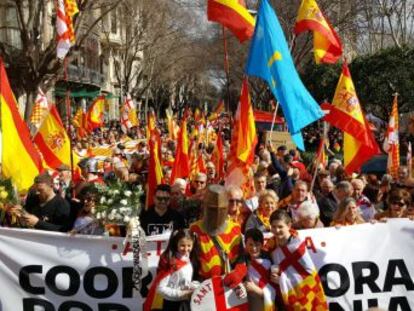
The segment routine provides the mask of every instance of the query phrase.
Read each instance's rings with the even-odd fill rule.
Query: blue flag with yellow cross
[[[324,116],[323,112],[319,106],[303,84],[297,72],[282,29],[275,12],[268,2],[268,0],[262,0],[260,6],[258,13],[254,35],[252,39],[246,71],[247,75],[259,77],[266,80],[273,94],[279,102],[282,108],[292,138],[298,148],[304,151],[304,144],[301,132],[303,128]]]

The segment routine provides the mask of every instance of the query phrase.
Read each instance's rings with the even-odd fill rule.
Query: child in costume
[[[271,260],[267,253],[263,252],[264,237],[262,232],[258,228],[253,228],[246,231],[245,236],[245,247],[247,267],[248,267],[246,280],[244,284],[248,294],[249,310],[260,311],[276,311],[275,302],[276,289],[270,282],[270,272],[272,264]]]
[[[189,301],[193,292],[200,284],[193,280],[197,269],[196,265],[197,259],[197,254],[196,239],[194,235],[187,230],[178,230],[173,232],[166,249],[160,257],[160,259],[157,271],[157,275],[152,285],[144,305],[143,311],[155,310],[178,311],[189,310]]]

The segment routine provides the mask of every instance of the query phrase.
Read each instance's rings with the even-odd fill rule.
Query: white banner
[[[133,289],[132,278],[132,257],[130,244],[123,244],[123,239],[117,238],[82,236],[70,236],[63,234],[40,231],[8,229],[0,228],[0,311],[32,311],[36,310],[55,311],[124,311],[141,310],[143,300],[153,278],[160,254],[166,246],[168,237],[164,236],[149,237],[147,241],[147,260],[142,260],[145,273],[143,290],[139,293]],[[308,240],[308,247],[323,280],[327,280],[324,284],[331,310],[362,311],[377,305],[391,311],[405,311],[414,310],[414,222],[402,218],[402,220],[391,220],[386,223],[368,224],[349,227],[320,229],[301,231],[300,235]]]

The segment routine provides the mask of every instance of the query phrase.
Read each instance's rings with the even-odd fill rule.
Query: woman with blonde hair
[[[255,212],[251,214],[246,223],[245,227],[245,231],[250,230],[248,229],[256,228],[263,232],[263,233],[270,232],[270,224],[269,219],[272,212],[276,210],[279,199],[276,193],[272,190],[263,190],[259,195],[258,202],[259,206]]]
[[[356,203],[355,199],[351,197],[347,197],[340,202],[337,210],[334,216],[332,221],[331,226],[346,226],[365,223],[365,222]]]

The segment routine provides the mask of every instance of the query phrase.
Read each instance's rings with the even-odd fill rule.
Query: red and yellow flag
[[[247,79],[244,79],[243,82],[239,104],[235,119],[235,126],[237,129],[237,140],[233,140],[233,147],[235,151],[235,155],[237,159],[249,165],[253,163],[254,157],[255,149],[257,142],[256,128],[252,105],[249,93]]]
[[[217,139],[215,147],[213,151],[211,160],[214,164],[216,169],[217,175],[218,180],[222,180],[224,177],[224,164],[225,160],[224,159],[224,151],[222,135],[220,131],[219,131],[217,135]]]
[[[328,157],[326,151],[328,144],[328,143],[325,137],[322,137],[317,151],[317,159],[319,164],[324,168],[326,168],[328,163]]]
[[[48,103],[47,98],[41,89],[39,88],[38,92],[33,108],[32,113],[30,117],[30,123],[36,127],[38,129],[41,125],[43,120],[48,113],[49,107]]]
[[[1,162],[2,164],[2,175],[6,178],[11,178],[19,191],[23,191],[27,190],[32,186],[34,178],[43,170],[40,156],[31,141],[29,130],[19,114],[15,97],[11,89],[2,58],[0,58],[0,92],[1,132],[2,142],[1,140],[2,154]]]
[[[56,15],[57,13],[56,21],[57,43],[57,58],[64,59],[69,50],[75,42],[75,33],[73,23],[74,17],[79,11],[76,0],[56,0]]]
[[[255,121],[248,88],[248,84],[247,79],[244,78],[241,92],[240,99],[234,122],[231,147],[230,148],[230,153],[228,158],[229,162],[229,166],[226,173],[225,182],[227,186],[232,184],[241,187],[247,198],[252,190],[252,173],[250,167],[254,160],[255,148],[258,141],[256,131]]]
[[[171,184],[173,184],[176,178],[185,178],[190,175],[189,158],[189,141],[187,127],[187,113],[185,112],[181,123],[181,127],[178,136],[177,147],[174,164],[172,169],[171,180]]]
[[[398,170],[400,165],[399,136],[399,127],[398,104],[398,100],[396,94],[394,97],[392,110],[388,125],[387,134],[384,141],[383,147],[384,151],[388,154],[387,168],[389,173],[393,176],[394,179],[398,179]]]
[[[92,131],[97,128],[101,127],[104,123],[104,117],[105,97],[103,96],[98,96],[89,108],[86,115],[86,128],[88,131]]]
[[[225,101],[221,100],[220,101],[213,112],[211,114],[207,120],[211,122],[217,120],[224,111],[224,102]]]
[[[174,117],[173,111],[169,108],[170,109],[166,109],[167,127],[169,135],[169,139],[173,140],[177,140],[177,136],[179,135],[177,129],[177,125],[175,120]]]
[[[79,107],[79,108],[76,112],[74,117],[73,118],[72,123],[73,125],[76,129],[78,138],[82,138],[86,136],[87,135],[86,126],[86,115],[82,107]]]
[[[294,31],[297,35],[306,31],[313,31],[314,54],[315,60],[317,64],[322,63],[336,63],[342,54],[342,45],[339,37],[319,8],[315,0],[303,0],[299,9]]]
[[[55,105],[53,105],[34,138],[35,143],[42,154],[45,162],[49,167],[55,169],[63,164],[70,166],[71,162],[70,158],[71,150],[70,141]]]
[[[207,10],[208,20],[217,22],[221,24],[228,29],[242,42],[252,37],[254,32],[255,22],[254,17],[249,13],[243,0],[208,0],[208,5]]]
[[[148,135],[149,133],[148,142],[150,155],[149,158],[148,174],[147,189],[147,207],[148,207],[154,204],[154,200],[155,190],[157,186],[162,183],[163,174],[162,170],[161,161],[161,142],[159,130],[155,126],[155,117],[154,113],[150,113],[148,117]]]
[[[348,66],[344,63],[342,69],[342,73],[337,86],[332,105],[325,103],[321,105],[322,110],[327,110],[330,112],[325,116],[325,120],[334,126],[344,131],[344,142],[343,146],[345,171],[349,174],[359,170],[362,164],[380,152],[379,148],[371,131],[363,113],[359,102]]]

